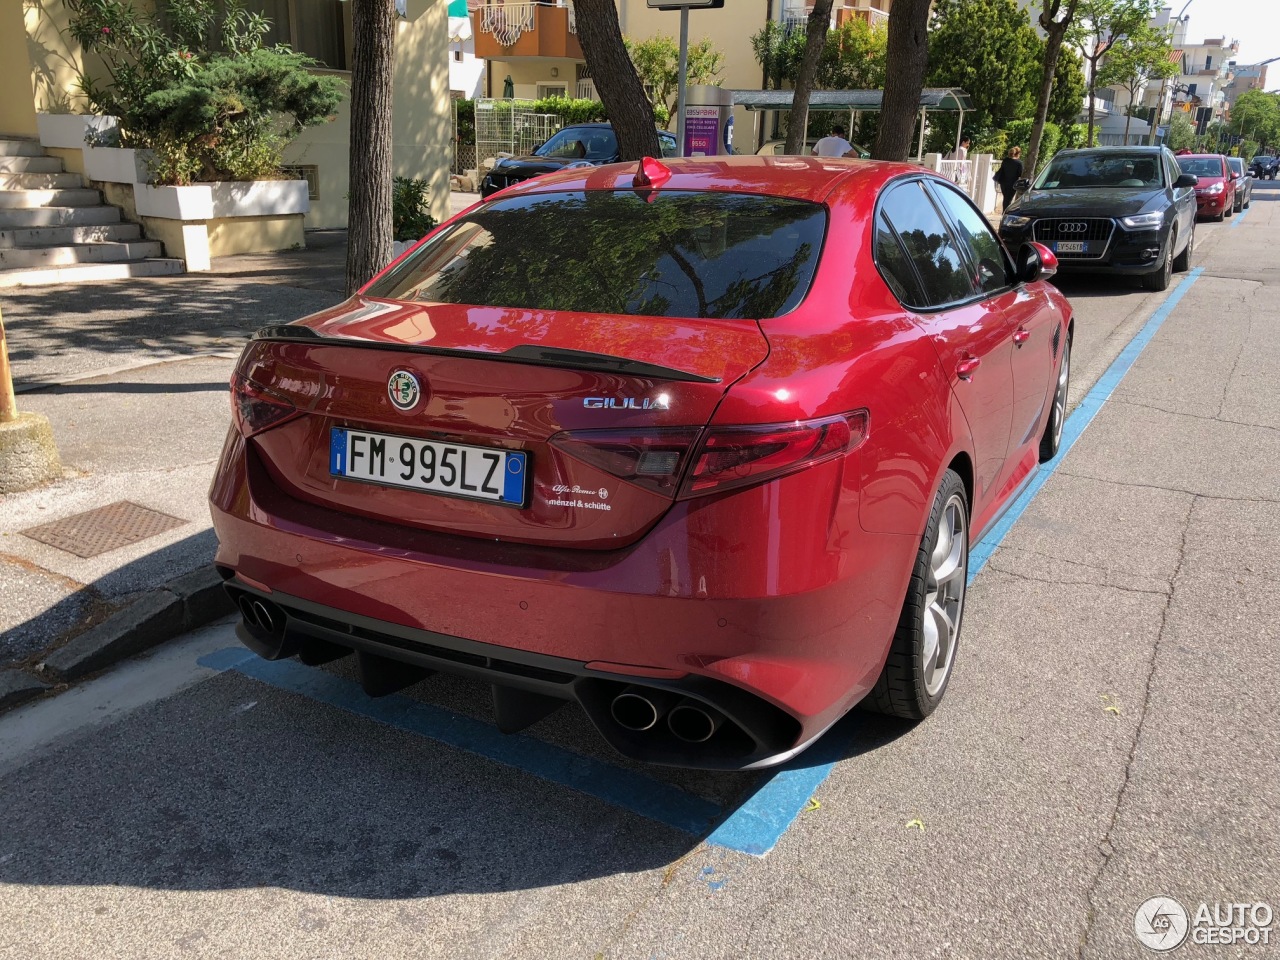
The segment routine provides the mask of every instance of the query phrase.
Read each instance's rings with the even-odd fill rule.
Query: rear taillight
[[[785,424],[712,428],[704,438],[681,488],[680,500],[755,484],[812,466],[851,450],[865,439],[868,413],[864,410],[845,415]]]
[[[233,421],[244,437],[249,437],[301,415],[300,411],[288,400],[238,374],[233,374],[230,385]]]
[[[560,433],[550,443],[569,455],[631,483],[672,498],[687,499],[756,484],[818,464],[854,449],[867,436],[868,412],[863,410],[844,415],[772,425],[695,428],[667,428],[635,431],[591,430]]]
[[[699,427],[659,428],[641,431],[615,430],[589,430],[561,433],[552,438],[551,443],[571,456],[645,489],[674,498],[695,442],[701,431]]]

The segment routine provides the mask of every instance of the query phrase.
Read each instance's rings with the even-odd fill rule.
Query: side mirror
[[[1231,180],[1237,180],[1241,179],[1241,174],[1233,171],[1231,173]]]
[[[1031,189],[1031,180],[1027,178],[1020,178],[1015,183],[1015,191],[1022,192]]]
[[[1195,175],[1183,173],[1177,179],[1174,184],[1175,188],[1195,187],[1198,183],[1198,177]]]
[[[1018,253],[1016,265],[1017,280],[1021,283],[1029,283],[1049,278],[1056,274],[1059,265],[1056,255],[1045,246],[1037,242],[1029,241],[1022,244]]]

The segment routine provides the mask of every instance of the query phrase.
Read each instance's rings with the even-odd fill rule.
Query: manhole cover
[[[83,558],[90,558],[163,533],[188,522],[127,501],[120,501],[112,504],[22,531],[25,536]]]

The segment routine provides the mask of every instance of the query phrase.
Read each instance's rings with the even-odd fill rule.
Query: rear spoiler
[[[526,344],[498,353],[398,343],[386,343],[364,339],[326,336],[307,326],[284,324],[264,327],[255,332],[251,339],[256,341],[303,342],[310,344],[385,350],[441,356],[460,357],[479,360],[612,373],[645,378],[687,382],[716,383],[720,380],[665,366],[593,352]]]

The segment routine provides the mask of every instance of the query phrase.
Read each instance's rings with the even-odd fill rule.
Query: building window
[[[1212,56],[1206,56],[1205,69],[1207,70],[1212,68],[1212,60],[1213,60]]]
[[[318,165],[282,165],[281,170],[286,179],[298,179],[307,181],[309,200],[319,200],[318,173]]]
[[[248,11],[263,14],[271,23],[271,28],[263,42],[267,47],[281,42],[315,59],[329,69],[346,70],[350,68],[350,40],[351,36],[350,5],[339,0],[248,0],[245,6]]]
[[[567,97],[567,86],[564,84],[555,84],[539,83],[537,86],[537,93],[538,99],[550,97]]]

